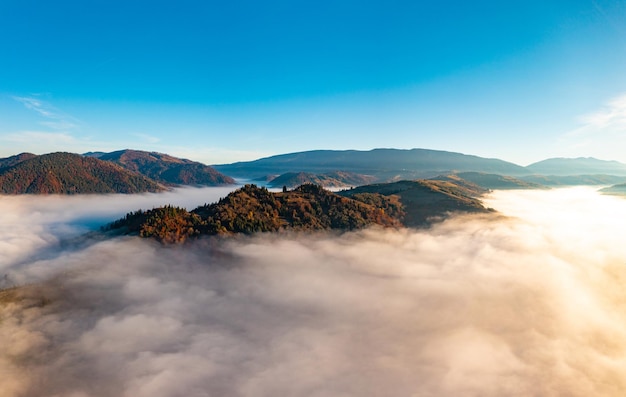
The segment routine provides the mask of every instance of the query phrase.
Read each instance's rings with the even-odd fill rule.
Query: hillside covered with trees
[[[234,184],[235,180],[230,177],[223,174],[211,167],[201,163],[185,159],[178,158],[167,154],[127,149],[108,153],[92,153],[86,155],[115,163],[131,171],[137,172],[164,184],[171,185],[190,185],[213,186]]]
[[[250,234],[260,232],[275,232],[283,230],[353,230],[375,225],[386,227],[419,226],[425,225],[432,219],[439,219],[451,212],[488,212],[477,199],[465,194],[480,194],[481,190],[476,191],[450,182],[438,181],[405,181],[396,183],[374,185],[333,193],[317,185],[305,184],[293,190],[274,193],[255,185],[246,185],[215,203],[201,206],[191,211],[177,207],[169,206],[133,212],[107,226],[106,230],[124,234],[137,234],[142,237],[152,237],[164,243],[177,243],[202,235]]]
[[[10,164],[0,169],[0,193],[5,194],[74,194],[97,193],[126,193],[157,192],[165,190],[164,186],[140,174],[132,172],[112,163],[71,153],[58,152],[38,156],[29,154],[14,156],[2,160],[2,164]]]
[[[124,233],[137,234],[143,237],[153,237],[165,243],[180,242],[197,235],[248,234],[259,232],[275,232],[281,230],[354,230],[374,224],[385,226],[401,226],[401,222],[396,218],[385,213],[384,209],[377,206],[334,194],[317,185],[305,184],[293,190],[279,193],[270,192],[265,188],[254,185],[246,185],[223,198],[216,203],[201,206],[191,211],[176,207],[167,206],[146,211],[140,210],[129,214],[108,226],[108,230],[118,230]]]
[[[405,226],[412,227],[424,226],[446,217],[450,213],[460,212],[465,213],[480,213],[493,211],[484,207],[482,203],[477,197],[485,193],[485,189],[466,181],[440,180],[417,180],[415,181],[402,181],[390,183],[367,185],[337,193],[341,195],[357,199],[371,195],[378,195],[393,200],[401,205],[401,214],[399,218]]]

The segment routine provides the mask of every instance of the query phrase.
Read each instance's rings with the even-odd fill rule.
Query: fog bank
[[[83,232],[94,213],[77,211],[77,202],[60,198],[53,203],[39,202],[41,215],[28,214],[34,204],[18,200],[0,200],[2,220],[13,226],[0,231],[0,245],[11,254],[2,258],[5,273],[21,283],[39,282],[0,299],[0,396],[460,396],[623,396],[626,392],[626,249],[623,241],[626,200],[599,195],[589,188],[495,192],[486,202],[503,214],[498,216],[477,215],[456,217],[427,230],[371,230],[342,234],[259,235],[251,238],[205,239],[183,247],[163,247],[151,241],[134,238],[121,238],[84,245],[58,245],[58,234]],[[92,197],[88,207],[111,208],[110,197]],[[22,233],[18,227],[22,218],[28,219],[29,230]]]
[[[150,209],[168,204],[183,207],[191,210],[200,205],[217,201],[232,191],[236,186],[196,188],[189,187],[177,188],[164,193],[94,195],[77,195],[73,196],[53,195],[20,195],[14,196],[0,195],[0,224],[3,228],[0,232],[0,273],[19,261],[37,254],[38,250],[49,251],[61,241],[82,235],[91,230],[96,230],[101,226],[122,217],[127,213],[139,209]]]

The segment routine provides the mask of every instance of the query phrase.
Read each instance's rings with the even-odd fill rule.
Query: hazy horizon
[[[216,163],[203,163],[212,166],[232,164],[242,162],[253,161],[266,158],[288,154],[293,154],[309,152],[324,151],[360,151],[364,152],[378,150],[387,150],[387,149],[408,151],[413,150],[430,150],[435,151],[457,153],[465,155],[476,156],[474,153],[457,152],[441,149],[434,149],[418,147],[412,148],[402,148],[376,147],[376,148],[360,150],[358,149],[332,149],[314,148],[297,152],[283,153],[276,153],[272,155],[262,157],[246,159],[236,159],[230,163],[224,163],[220,164]],[[622,164],[626,164],[616,160],[599,158],[591,156],[581,156],[577,157],[558,157],[542,158],[535,162],[527,164],[519,164],[505,158],[495,157],[482,157],[484,158],[501,160],[510,163],[524,167],[538,163],[539,163],[545,160],[562,159],[569,159],[574,160],[587,159],[598,160],[608,162],[617,162]],[[122,149],[116,149],[102,153],[107,153],[128,150],[135,150],[142,151],[142,150],[127,147]],[[59,150],[56,152],[66,152],[79,154],[83,155],[87,153],[96,153],[100,151],[90,151],[79,153],[66,150]],[[19,153],[14,153],[5,157],[0,157],[1,158],[5,158],[25,153],[32,153],[30,152],[21,152]],[[172,155],[172,153],[161,152],[145,150],[147,152],[155,152],[163,154]],[[55,152],[42,152],[33,154],[40,155],[49,154]]]

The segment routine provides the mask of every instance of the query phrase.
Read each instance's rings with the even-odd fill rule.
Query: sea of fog
[[[600,195],[590,188],[569,188],[546,191],[495,191],[485,201],[500,214],[457,216],[426,230],[386,230],[377,228],[344,234],[271,234],[223,239],[205,238],[184,246],[164,247],[153,241],[128,236],[109,240],[85,237],[85,233],[132,210],[170,203],[190,208],[225,197],[229,189],[183,189],[170,193],[132,196],[0,197],[0,270],[5,286],[26,284],[26,298],[0,303],[0,396],[119,397],[242,396],[626,396],[626,199]]]

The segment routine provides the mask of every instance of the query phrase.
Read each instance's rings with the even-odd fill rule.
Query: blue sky
[[[165,152],[211,164],[253,159],[268,155],[313,149],[432,148],[500,158],[524,165],[544,158],[589,156],[626,162],[626,3],[612,0],[578,1],[306,1],[56,1],[0,0],[0,157],[29,152],[113,150],[128,148]]]

